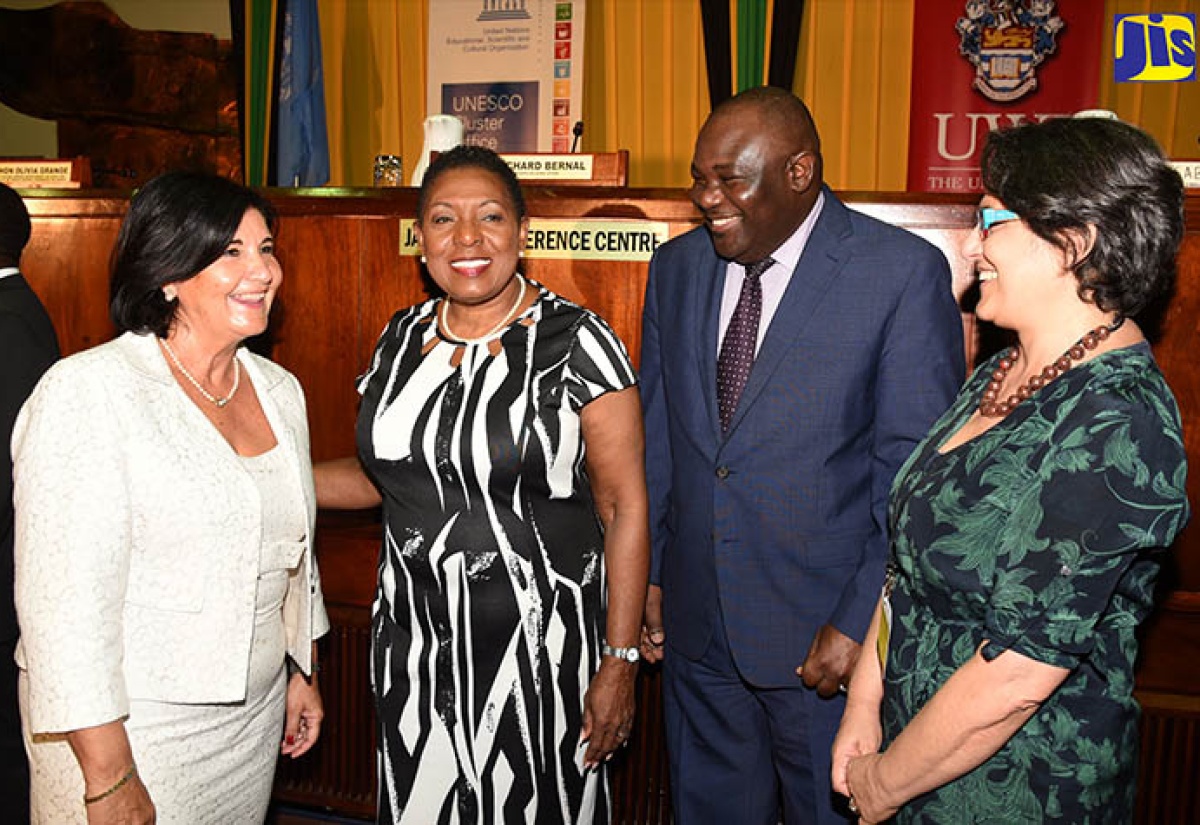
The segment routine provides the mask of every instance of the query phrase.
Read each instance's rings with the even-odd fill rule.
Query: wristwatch
[[[628,647],[613,647],[605,642],[602,646],[602,654],[608,656],[614,657],[630,663],[636,663],[640,661],[640,652],[638,646]]]

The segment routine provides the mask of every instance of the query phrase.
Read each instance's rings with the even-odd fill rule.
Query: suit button
[[[718,479],[724,480],[729,476],[730,472],[728,467],[721,465],[716,470],[716,475]]]

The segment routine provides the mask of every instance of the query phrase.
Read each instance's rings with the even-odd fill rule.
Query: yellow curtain
[[[690,160],[695,136],[709,111],[708,94],[699,3],[670,0],[588,0],[585,36],[584,120],[586,128],[581,147],[586,151],[613,151],[621,148],[630,150],[630,185],[642,187],[680,187],[690,183]]]
[[[807,0],[793,90],[809,105],[821,136],[826,181],[836,190],[902,191],[906,186],[913,15],[913,0]]]
[[[699,3],[692,0],[588,0],[585,37],[584,151],[630,150],[630,185],[648,187],[680,187],[688,185],[692,144],[709,110]],[[914,0],[807,0],[794,88],[811,106],[822,136],[827,181],[837,190],[904,191],[906,180]],[[369,186],[375,154],[402,154],[407,175],[423,149],[427,17],[426,0],[319,0],[330,137],[332,185]],[[1200,157],[1196,124],[1200,123],[1200,83],[1114,84],[1111,15],[1147,11],[1200,12],[1200,0],[1105,0],[1106,25],[1099,104],[1153,134],[1173,158]]]
[[[331,186],[371,186],[374,157],[382,153],[402,156],[406,181],[423,148],[427,14],[424,0],[319,0],[331,165]]]
[[[1155,83],[1115,83],[1114,78],[1112,16],[1118,13],[1170,12],[1200,14],[1200,0],[1105,0],[1106,19],[1099,106],[1114,111],[1121,119],[1145,129],[1158,140],[1169,157],[1180,159],[1200,159],[1200,81]]]
[[[587,3],[583,116],[586,130],[579,146],[585,151],[631,150],[631,186],[679,186],[687,184],[692,141],[708,110],[699,4],[677,0],[591,0]],[[331,186],[370,186],[373,160],[376,154],[401,154],[407,179],[423,148],[428,14],[425,0],[319,0],[331,163]]]

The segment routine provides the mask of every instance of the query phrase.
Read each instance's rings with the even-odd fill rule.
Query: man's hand
[[[649,585],[647,595],[644,612],[644,619],[641,637],[640,648],[642,657],[646,662],[655,663],[661,661],[663,657],[663,647],[665,640],[662,615],[662,591],[659,585]]]
[[[823,625],[816,634],[803,664],[797,671],[806,687],[815,688],[820,697],[829,698],[846,689],[861,651],[861,645],[831,625]]]

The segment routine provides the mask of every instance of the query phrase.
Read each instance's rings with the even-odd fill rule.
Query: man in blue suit
[[[805,104],[787,91],[770,87],[746,91],[714,109],[698,136],[693,157],[691,194],[705,225],[661,246],[651,262],[644,312],[641,381],[646,422],[653,560],[642,650],[648,660],[664,659],[664,701],[674,809],[678,823],[778,823],[843,823],[847,814],[830,786],[830,750],[844,704],[840,691],[850,677],[881,589],[887,553],[887,499],[893,476],[936,418],[948,407],[965,375],[962,327],[947,261],[938,250],[918,237],[847,209],[823,183],[818,134]]]

